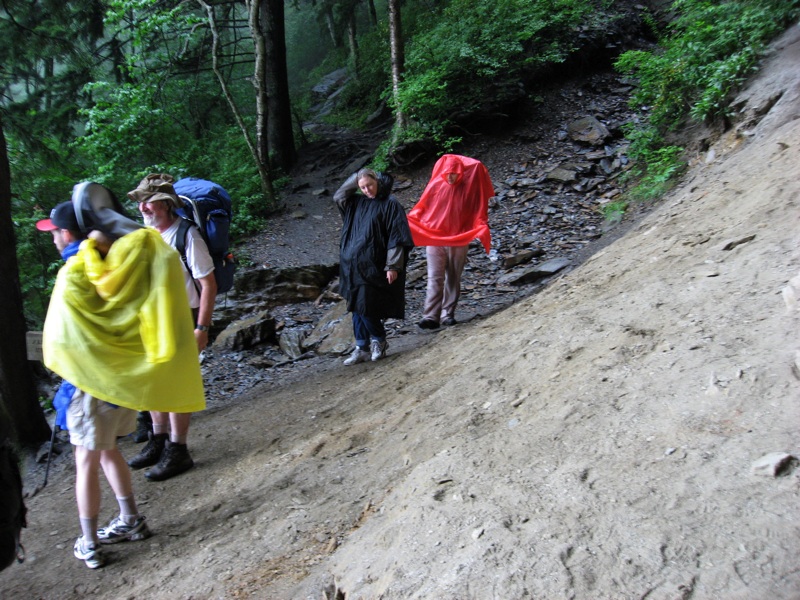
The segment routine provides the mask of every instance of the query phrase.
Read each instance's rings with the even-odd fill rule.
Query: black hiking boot
[[[164,453],[165,445],[168,441],[168,433],[156,434],[150,432],[148,435],[149,441],[144,447],[141,452],[128,461],[128,465],[134,469],[139,469],[157,464]]]
[[[147,441],[149,438],[149,433],[153,432],[152,423],[152,419],[149,412],[139,412],[137,416],[137,430],[132,434],[132,438],[135,443],[141,443]]]
[[[174,443],[167,441],[164,451],[157,465],[151,469],[145,472],[145,477],[151,481],[162,481],[186,472],[194,466],[194,463],[188,452],[187,445]]]

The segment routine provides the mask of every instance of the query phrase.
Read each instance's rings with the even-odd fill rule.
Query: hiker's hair
[[[373,169],[366,168],[362,168],[364,169],[359,170],[357,176],[357,182],[364,178],[370,178],[376,182],[380,181],[379,180],[378,175]]]

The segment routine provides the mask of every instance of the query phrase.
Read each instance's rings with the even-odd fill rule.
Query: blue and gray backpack
[[[197,178],[183,178],[173,183],[174,190],[184,202],[184,206],[176,211],[182,218],[176,240],[176,247],[186,265],[185,242],[189,227],[197,226],[207,246],[215,267],[214,273],[219,293],[225,293],[232,288],[236,266],[235,259],[229,249],[229,234],[232,217],[232,202],[229,194],[224,188],[214,182]]]

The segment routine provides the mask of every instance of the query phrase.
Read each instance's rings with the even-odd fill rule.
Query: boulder
[[[213,348],[235,351],[241,351],[263,343],[275,343],[275,319],[265,311],[255,315],[232,323],[218,335],[213,344]]]

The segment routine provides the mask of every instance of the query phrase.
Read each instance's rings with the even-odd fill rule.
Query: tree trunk
[[[399,100],[399,89],[402,81],[404,69],[404,49],[401,23],[400,0],[388,0],[387,10],[389,19],[391,62],[392,84],[393,96],[395,104],[395,127],[394,136],[396,140],[399,135],[407,126],[407,119]]]
[[[265,79],[266,67],[266,40],[261,25],[261,15],[267,0],[247,0],[249,29],[254,43],[254,74],[253,83],[255,92],[256,108],[256,146],[260,162],[265,165],[269,163],[269,154],[267,130],[269,117],[267,91]]]
[[[377,14],[374,2],[373,0],[367,0],[368,10],[370,18],[370,21],[373,27],[377,26],[378,22],[377,18]]]
[[[264,77],[267,108],[267,144],[271,166],[287,173],[296,160],[296,151],[294,142],[288,76],[285,36],[284,0],[267,0],[262,14],[265,43]]]
[[[221,86],[223,93],[240,128],[257,167],[261,184],[262,192],[268,204],[273,204],[275,197],[268,160],[269,154],[266,145],[266,125],[267,115],[265,86],[263,79],[264,41],[258,26],[261,4],[266,0],[247,0],[246,5],[248,10],[250,30],[254,40],[255,52],[255,66],[254,86],[256,91],[257,129],[257,138],[254,144],[243,118],[228,87],[225,79],[219,68],[219,34],[216,23],[214,8],[203,0],[197,0],[198,4],[206,11],[209,25],[212,35],[212,68]]]
[[[356,26],[356,10],[355,3],[352,7],[347,19],[348,39],[353,70],[354,74],[358,77],[359,63],[358,48]]]
[[[328,5],[323,8],[324,12],[324,19],[330,35],[333,47],[338,49],[341,45],[341,41],[337,32],[332,6]]]
[[[14,231],[11,212],[10,169],[1,116],[0,117],[0,280],[3,284],[0,288],[0,310],[3,315],[3,334],[0,338],[0,419],[5,424],[10,423],[10,428],[20,444],[27,447],[34,447],[49,439],[51,431],[38,400],[32,367],[27,359],[26,344],[26,328],[20,288]]]

